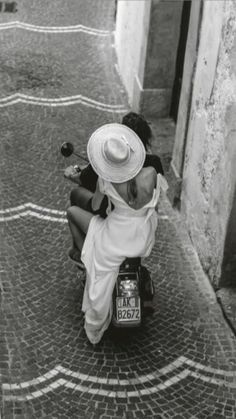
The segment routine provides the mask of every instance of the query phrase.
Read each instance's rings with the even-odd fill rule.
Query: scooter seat
[[[137,269],[141,264],[141,258],[139,257],[135,257],[137,258],[126,258],[122,264],[120,266],[120,271],[133,269]]]

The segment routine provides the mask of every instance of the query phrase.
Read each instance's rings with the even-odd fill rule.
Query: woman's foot
[[[85,287],[86,279],[86,275],[84,269],[82,273],[80,269],[80,268],[78,269],[80,270],[77,274],[77,278],[81,283],[83,288]]]
[[[78,249],[74,248],[71,248],[69,252],[69,257],[78,268],[82,270],[85,270],[85,267],[82,261],[81,260],[81,253]]]

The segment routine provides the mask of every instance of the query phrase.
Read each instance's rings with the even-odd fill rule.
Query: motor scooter
[[[152,314],[153,310],[152,306],[152,302],[154,295],[154,285],[149,272],[141,263],[141,257],[135,258],[126,258],[120,267],[112,297],[113,306],[112,323],[115,327],[131,327],[131,328],[140,326],[145,315]],[[88,159],[75,152],[73,144],[69,142],[64,142],[61,146],[61,154],[67,158],[73,154],[80,158],[88,163]],[[80,166],[76,165],[74,167],[77,172],[81,171]]]

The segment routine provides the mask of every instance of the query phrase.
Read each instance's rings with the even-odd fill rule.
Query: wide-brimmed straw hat
[[[121,183],[129,180],[136,176],[142,168],[144,163],[146,153],[143,143],[133,130],[124,125],[116,123],[112,123],[101,126],[93,133],[89,139],[87,147],[87,152],[89,160],[95,172],[103,179],[115,183]]]

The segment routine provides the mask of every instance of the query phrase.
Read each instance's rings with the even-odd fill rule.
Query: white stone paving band
[[[27,208],[31,208],[31,209],[45,212],[57,215],[63,216],[65,215],[65,211],[58,210],[46,208],[46,207],[39,206],[35,204],[31,203],[27,203],[14,207],[9,208],[2,210],[0,210],[0,214],[5,214],[13,212],[18,212]]]
[[[18,103],[23,103],[35,105],[46,106],[51,107],[68,106],[77,104],[81,104],[85,106],[93,108],[107,112],[118,113],[125,113],[129,110],[122,105],[112,105],[100,102],[87,97],[82,95],[78,95],[66,97],[56,98],[50,98],[36,97],[18,93],[11,95],[0,99],[0,107],[5,107],[17,104]]]
[[[16,220],[25,217],[34,217],[43,220],[56,222],[67,223],[66,212],[61,210],[51,209],[34,204],[30,203],[27,203],[14,207],[0,210],[0,222],[4,222]],[[167,220],[170,218],[166,215],[160,214],[158,218],[163,220]]]
[[[101,36],[108,36],[112,34],[112,32],[107,30],[103,30],[89,27],[79,24],[78,25],[62,26],[40,26],[22,22],[18,21],[11,21],[13,22],[4,23],[0,24],[0,30],[5,30],[15,28],[22,29],[34,32],[47,33],[67,33],[82,32],[90,35]]]
[[[190,360],[183,356],[181,356],[165,367],[152,373],[134,378],[120,379],[92,376],[78,372],[74,372],[59,365],[52,370],[45,374],[29,381],[15,384],[10,384],[6,383],[1,386],[4,392],[4,400],[16,400],[21,401],[34,399],[39,397],[60,387],[70,388],[77,391],[106,396],[110,398],[118,397],[123,398],[140,397],[144,395],[151,395],[167,388],[175,384],[189,376],[214,385],[221,386],[225,386],[231,388],[236,388],[236,371],[227,371],[206,366]],[[162,383],[149,387],[137,389],[133,391],[128,391],[124,388],[129,385],[136,385],[147,383],[166,375],[185,365],[190,365],[196,371],[186,368],[167,379],[163,379]],[[64,378],[60,378],[52,382],[44,388],[24,394],[8,394],[12,391],[26,391],[29,387],[39,385],[51,379],[55,378],[58,374],[80,380],[82,383],[76,383]],[[114,391],[101,388],[91,388],[91,383],[96,383],[98,386],[104,384],[113,386],[114,385],[120,386],[120,390]],[[214,376],[204,375],[204,373],[213,373]]]
[[[65,218],[60,218],[54,217],[47,215],[40,214],[36,212],[28,210],[17,214],[9,216],[1,217],[0,218],[0,222],[5,222],[19,219],[25,217],[29,217],[29,216],[37,218],[42,220],[49,221],[65,223],[67,223],[67,219]]]
[[[23,217],[35,217],[42,220],[56,222],[67,223],[66,215],[65,211],[56,210],[43,207],[30,203],[25,203],[27,204],[20,205],[16,207],[8,208],[0,211],[0,222],[5,222],[19,219]]]

